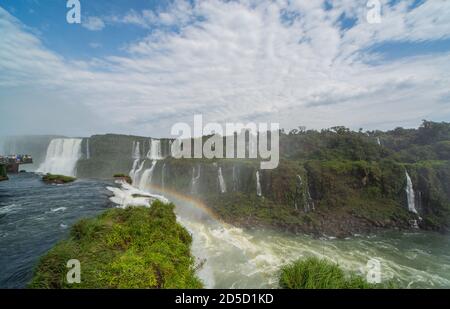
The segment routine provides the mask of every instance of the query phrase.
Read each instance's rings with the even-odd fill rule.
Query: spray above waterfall
[[[62,175],[71,176],[76,176],[76,166],[77,162],[81,157],[82,153],[81,148],[82,139],[70,138],[59,138],[57,139],[53,139],[48,146],[45,161],[41,164],[37,170],[37,172],[44,173],[58,174]]]

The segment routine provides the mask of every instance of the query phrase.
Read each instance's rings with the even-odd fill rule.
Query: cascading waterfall
[[[138,142],[133,141],[132,152],[132,158],[134,159],[132,168],[129,174],[129,175],[131,178],[133,180],[135,176],[136,170],[138,167],[138,166],[140,159],[140,143]]]
[[[407,181],[405,190],[407,195],[408,208],[410,212],[412,212],[418,215],[418,214],[415,203],[415,193],[413,187],[412,181],[407,171],[405,169],[406,179]],[[413,220],[410,222],[412,227],[418,229],[419,227],[417,220]],[[418,218],[419,220],[423,220],[422,219],[419,215]]]
[[[82,139],[70,138],[59,138],[57,139],[52,139],[47,149],[47,152],[45,160],[40,166],[37,170],[37,172],[44,173],[58,174],[62,175],[71,176],[76,176],[76,166],[77,162],[81,157],[82,153],[81,148]]]
[[[161,185],[162,189],[165,189],[165,173],[166,163],[164,163],[162,167],[161,174]]]
[[[232,172],[233,182],[233,191],[238,191],[239,186],[239,182],[238,173],[236,166],[233,166]]]
[[[381,145],[381,141],[379,137],[377,137],[377,143],[380,147]]]
[[[198,166],[197,170],[197,174],[196,176],[196,171],[195,167],[192,168],[192,172],[191,189],[191,194],[197,194],[198,192],[198,188],[200,176],[201,175],[200,166]]]
[[[417,214],[419,214],[418,213],[415,207],[415,193],[413,187],[412,181],[407,171],[405,171],[406,177],[406,189],[405,189],[407,196],[408,207],[409,211],[414,213]]]
[[[135,185],[137,185],[140,181],[140,174],[142,171],[144,167],[145,161],[147,160],[143,160],[139,166],[139,168],[133,172],[132,180],[132,184]]]
[[[224,180],[221,167],[219,167],[218,170],[218,178],[220,190],[221,194],[226,193],[226,184]]]
[[[140,190],[145,190],[147,186],[151,184],[153,173],[156,166],[157,160],[153,160],[150,168],[145,170],[141,177],[139,181],[139,185],[138,186]]]
[[[148,158],[152,160],[159,160],[164,159],[163,154],[162,156],[161,141],[158,139],[151,139],[150,142],[150,148],[147,154],[147,158]]]
[[[315,210],[315,204],[311,196],[309,188],[309,185],[307,185],[307,201],[309,209],[314,210]]]
[[[90,157],[90,150],[89,143],[89,139],[86,139],[86,159],[88,159],[89,161]]]
[[[140,142],[133,141],[132,158],[135,159],[140,159]]]
[[[256,171],[256,192],[257,196],[261,197],[262,195],[262,193],[260,181],[260,176],[259,171]]]

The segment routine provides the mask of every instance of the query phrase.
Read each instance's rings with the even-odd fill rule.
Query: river
[[[364,275],[368,259],[377,259],[381,266],[381,275],[383,280],[393,280],[405,287],[450,288],[450,237],[441,234],[419,231],[414,233],[386,232],[375,235],[363,236],[356,235],[347,239],[315,238],[307,236],[296,236],[268,230],[243,230],[220,222],[202,203],[173,192],[162,192],[150,187],[144,193],[156,194],[156,198],[167,199],[175,203],[177,218],[193,235],[193,244],[192,251],[198,262],[205,261],[199,272],[200,277],[208,288],[277,288],[277,278],[279,267],[289,261],[308,256],[316,256],[329,259],[336,262],[346,270],[358,272]],[[21,173],[0,184],[0,288],[23,288],[32,277],[32,270],[41,255],[47,251],[60,240],[68,236],[70,226],[81,218],[92,217],[107,209],[121,204],[123,200],[130,202],[132,192],[137,190],[125,184],[114,184],[108,181],[94,180],[78,180],[74,183],[62,186],[44,184],[38,175],[31,173]]]

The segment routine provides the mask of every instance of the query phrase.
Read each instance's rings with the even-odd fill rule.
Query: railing
[[[31,156],[27,155],[16,155],[12,156],[0,156],[0,164],[4,165],[15,164],[32,164],[33,162],[33,160]]]

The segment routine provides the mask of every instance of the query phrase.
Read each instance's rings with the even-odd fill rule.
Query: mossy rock
[[[43,176],[42,179],[45,183],[52,184],[65,184],[73,182],[77,179],[76,178],[68,176],[60,175],[47,174]]]

